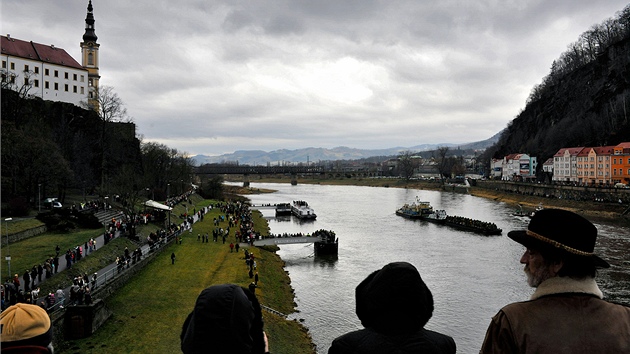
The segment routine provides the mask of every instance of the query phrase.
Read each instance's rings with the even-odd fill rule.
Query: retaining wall
[[[625,189],[606,187],[595,187],[571,185],[554,185],[501,181],[484,181],[476,180],[476,187],[488,189],[498,190],[510,193],[563,199],[581,201],[591,201],[621,203],[625,205],[630,204],[630,189]]]
[[[12,243],[26,239],[35,236],[39,235],[47,231],[47,227],[44,225],[37,227],[23,231],[13,234],[9,234],[8,237],[9,242]],[[7,243],[7,237],[2,237],[2,244],[4,247]]]

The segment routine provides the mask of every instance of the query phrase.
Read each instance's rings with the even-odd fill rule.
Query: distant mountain
[[[447,143],[441,144],[425,144],[408,147],[397,147],[385,149],[358,149],[340,146],[332,149],[308,147],[303,149],[291,150],[283,149],[267,152],[259,150],[240,150],[233,153],[216,156],[196,155],[191,157],[195,165],[197,166],[209,163],[236,163],[250,165],[266,165],[267,163],[276,164],[279,162],[289,162],[294,163],[307,162],[347,160],[355,160],[377,156],[396,156],[402,151],[409,150],[414,152],[429,151],[445,146],[450,147],[458,147],[463,150],[468,149],[482,150],[496,143],[501,133],[497,133],[496,135],[487,140],[459,145]]]

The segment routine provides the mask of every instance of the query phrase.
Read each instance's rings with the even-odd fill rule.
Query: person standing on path
[[[174,251],[171,255],[171,260],[173,265],[175,263],[175,259],[176,257]]]

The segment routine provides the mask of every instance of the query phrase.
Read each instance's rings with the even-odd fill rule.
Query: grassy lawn
[[[88,338],[69,342],[69,348],[63,352],[78,353],[180,353],[180,335],[183,322],[192,309],[201,290],[213,284],[232,283],[246,287],[251,282],[244,260],[242,248],[238,254],[230,252],[229,243],[234,240],[234,228],[225,244],[218,242],[202,243],[197,241],[197,234],[212,234],[214,217],[221,213],[216,209],[205,215],[204,221],[195,224],[191,233],[184,232],[182,245],[172,244],[165,249],[131,281],[105,302],[114,314],[95,334]],[[261,303],[287,314],[294,311],[293,296],[290,286],[290,280],[283,268],[283,262],[275,253],[256,248],[252,250],[256,256],[257,266],[260,278],[256,293]],[[263,311],[266,329],[270,343],[270,351],[274,353],[313,353],[310,336],[297,321],[289,321]],[[258,214],[254,222],[262,233],[269,233],[266,221]],[[193,199],[197,209],[212,202]],[[172,214],[178,215],[186,210],[179,204]],[[175,265],[171,265],[170,255],[173,251],[176,255]],[[227,227],[227,221],[220,226]],[[190,204],[187,209],[192,213]]]
[[[66,250],[83,244],[91,238],[99,236],[103,231],[100,229],[79,230],[67,233],[49,232],[17,242],[4,246],[1,253],[2,261],[4,262],[5,256],[11,254],[11,273],[19,273],[20,279],[26,269],[31,269],[34,265],[43,263],[48,258],[55,255],[55,249],[58,244],[60,248],[60,261],[66,262],[62,257]],[[2,278],[5,279],[9,275],[4,263],[3,265],[3,273]]]

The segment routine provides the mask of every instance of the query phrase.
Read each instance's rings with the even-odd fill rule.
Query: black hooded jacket
[[[356,287],[356,313],[365,329],[348,333],[337,338],[333,342],[328,354],[351,353],[361,354],[376,353],[456,353],[455,341],[451,337],[423,328],[433,314],[433,298],[431,292],[422,280],[418,271],[414,266],[406,262],[394,262],[371,274]]]
[[[184,323],[180,337],[182,352],[187,354],[194,353],[234,353],[239,354],[264,353],[265,346],[263,334],[263,325],[261,308],[255,296],[245,289],[233,284],[223,284],[209,287],[203,290],[198,297],[194,308]]]

